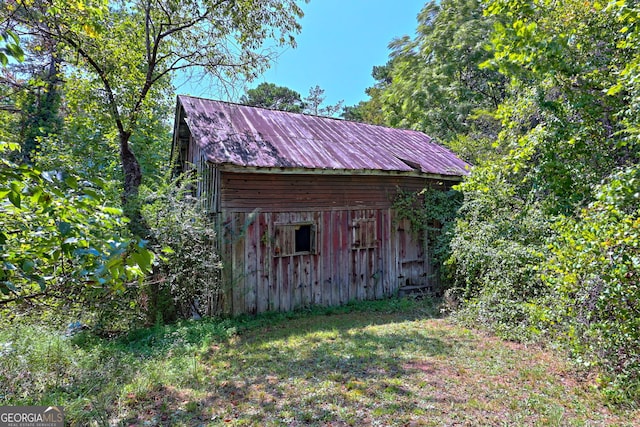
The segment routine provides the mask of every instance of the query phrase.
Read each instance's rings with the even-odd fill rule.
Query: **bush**
[[[451,255],[447,262],[448,267],[452,274],[453,283],[462,299],[462,308],[456,315],[468,324],[481,325],[510,339],[523,339],[532,336],[531,303],[546,294],[547,288],[538,276],[538,267],[546,256],[546,239],[550,232],[550,224],[539,207],[520,198],[508,183],[495,179],[491,191],[467,190],[455,228],[455,234],[451,242]]]
[[[612,396],[623,399],[640,396],[640,191],[640,166],[636,166],[616,172],[596,189],[596,200],[583,209],[576,218],[562,218],[555,227],[558,234],[551,244],[552,256],[546,264],[546,279],[553,288],[546,323],[553,323],[561,339],[566,340],[576,354],[585,364],[600,367],[602,372],[601,383]]]
[[[216,224],[202,207],[199,202],[192,197],[189,182],[178,183],[174,182],[154,194],[149,202],[143,209],[143,214],[151,230],[151,236],[155,250],[160,254],[160,262],[148,293],[150,299],[148,303],[152,317],[161,315],[163,321],[173,320],[176,316],[184,318],[195,316],[212,316],[220,314],[224,293],[222,288],[221,271],[222,266],[216,244]]]

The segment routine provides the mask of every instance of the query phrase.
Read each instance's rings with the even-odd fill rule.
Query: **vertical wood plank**
[[[257,258],[258,252],[258,224],[251,215],[247,215],[246,221],[250,222],[243,225],[246,229],[245,236],[245,275],[245,313],[251,314],[255,314],[257,310],[257,304],[256,300],[258,277],[258,262]]]
[[[257,255],[258,267],[256,294],[256,310],[258,314],[269,310],[269,287],[270,265],[269,261],[270,255],[269,232],[268,225],[268,213],[260,213],[258,217],[257,236]]]
[[[297,267],[294,257],[289,256],[285,258],[287,262],[286,267],[286,275],[284,279],[285,285],[285,291],[284,291],[286,303],[285,307],[287,311],[292,311],[295,307],[295,295],[297,290],[297,286],[296,279],[294,275],[295,268]]]
[[[313,260],[314,254],[302,256],[301,259],[301,276],[300,278],[302,287],[301,304],[302,307],[309,307],[312,303],[312,298],[313,284],[312,280],[311,267]]]
[[[291,259],[291,276],[290,274],[291,281],[290,283],[292,292],[291,309],[295,310],[296,309],[302,307],[302,298],[303,284],[301,281],[301,272],[303,268],[303,261],[301,256],[292,256]]]
[[[241,234],[241,230],[245,217],[244,213],[232,213],[232,233],[231,237],[232,253],[232,283],[231,283],[233,295],[233,314],[237,315],[245,313],[245,302],[244,298],[245,284],[245,238]]]
[[[350,232],[348,233],[349,237],[348,247],[349,247],[351,253],[349,254],[351,270],[349,286],[349,300],[355,300],[362,299],[359,290],[362,289],[363,283],[363,273],[361,268],[362,264],[360,251],[354,247],[354,240],[353,242],[354,235],[358,236],[358,232],[354,233],[353,227],[357,219],[360,215],[359,211],[351,210],[349,214],[348,224]]]
[[[291,290],[290,277],[291,257],[281,257],[280,276],[279,285],[280,283],[280,310],[285,311],[291,310]]]
[[[273,267],[273,274],[270,285],[269,298],[269,309],[272,311],[277,311],[281,310],[281,306],[282,272],[282,259],[279,257],[273,257],[272,261]]]
[[[387,245],[383,238],[386,219],[385,215],[386,209],[378,209],[376,213],[376,235],[377,239],[375,253],[377,263],[376,268],[376,277],[374,285],[374,299],[380,299],[384,297],[384,284],[385,278],[388,273],[386,270],[386,265],[384,256]]]
[[[340,246],[339,229],[340,223],[339,219],[340,211],[331,211],[331,235],[326,237],[331,240],[331,249],[332,253],[331,258],[331,296],[330,305],[337,305],[342,304],[340,268]]]
[[[222,276],[222,282],[224,297],[223,301],[222,314],[229,315],[233,314],[233,273],[232,252],[231,235],[232,219],[225,211],[218,217],[224,220],[222,222],[218,227],[218,233],[217,237],[220,250],[220,256],[223,263]]]
[[[388,281],[389,279],[387,290],[386,288],[387,295],[393,295],[397,291],[399,279],[398,278],[399,274],[398,263],[399,258],[398,243],[398,233],[396,221],[396,213],[392,210],[388,210],[389,214],[387,224],[389,234],[389,238],[388,240],[390,247],[388,251],[388,264],[389,268]]]
[[[336,219],[337,219],[337,236],[338,240],[337,249],[337,253],[339,277],[338,285],[340,294],[340,299],[339,304],[345,304],[350,300],[349,289],[349,284],[351,280],[350,268],[349,243],[348,210],[340,210]]]
[[[314,255],[310,253],[309,255],[299,256],[300,263],[299,270],[300,292],[300,307],[308,307],[311,303],[311,296],[312,286],[310,273],[311,259]],[[311,212],[300,216],[298,220],[300,222],[313,221],[313,215]]]
[[[332,268],[333,260],[333,249],[331,243],[332,242],[331,238],[333,233],[332,226],[333,211],[324,211],[321,216],[322,220],[320,228],[320,237],[322,243],[320,257],[320,266],[319,266],[321,286],[322,299],[320,303],[324,306],[328,306],[333,304],[332,288],[333,280],[334,280]]]
[[[313,219],[315,226],[316,234],[315,238],[316,246],[316,251],[311,257],[311,261],[309,266],[310,288],[310,305],[321,305],[323,300],[322,294],[324,277],[323,278],[322,247],[323,243],[322,240],[321,231],[323,220],[324,212],[314,212]]]
[[[368,276],[366,292],[366,299],[372,300],[376,298],[376,285],[378,280],[379,274],[377,267],[378,264],[377,259],[377,250],[374,248],[368,250],[369,255],[368,266]]]

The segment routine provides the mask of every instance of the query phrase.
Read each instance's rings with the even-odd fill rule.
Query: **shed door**
[[[403,219],[398,222],[397,236],[398,242],[397,246],[398,250],[398,278],[400,287],[405,286],[410,286],[427,285],[428,272],[427,271],[427,262],[425,254],[425,245],[422,233],[417,233],[412,231],[410,220]]]
[[[381,273],[378,256],[379,247],[378,232],[378,227],[375,211],[352,211],[350,227],[351,240],[351,267],[352,275],[349,299],[358,299],[358,300],[379,298],[383,295],[377,295],[378,284],[381,279]]]

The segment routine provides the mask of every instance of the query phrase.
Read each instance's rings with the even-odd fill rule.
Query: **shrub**
[[[220,313],[223,295],[222,283],[220,274],[222,266],[217,252],[215,223],[198,201],[191,196],[190,183],[186,182],[181,183],[173,182],[150,197],[150,202],[143,209],[143,214],[151,230],[151,236],[155,250],[161,254],[159,264],[151,286],[155,288],[149,291],[151,316],[161,315],[165,321],[173,319],[176,315],[185,318],[196,316],[212,316]]]
[[[576,218],[570,217],[561,219],[555,227],[558,234],[551,244],[552,256],[546,264],[546,279],[553,288],[547,319],[555,325],[561,339],[566,340],[577,356],[587,364],[599,367],[602,372],[601,383],[610,394],[617,398],[626,398],[640,395],[640,191],[640,166],[637,165],[617,172],[595,189],[596,200],[583,209]]]
[[[459,213],[451,243],[451,257],[446,261],[458,294],[462,299],[462,306],[456,316],[471,325],[481,325],[509,339],[531,339],[535,328],[531,316],[531,304],[548,293],[546,285],[538,277],[539,266],[546,257],[546,240],[550,233],[550,223],[538,205],[519,197],[517,191],[508,183],[497,178],[492,181],[490,190],[471,188],[464,192],[465,198]]]
[[[145,243],[131,236],[126,227],[127,221],[120,209],[109,206],[103,190],[104,184],[98,180],[90,182],[65,171],[46,172],[27,165],[18,165],[8,160],[10,144],[0,144],[0,317],[13,317],[31,309],[41,317],[45,315],[66,318],[73,316],[84,321],[110,327],[135,314],[135,303],[139,281],[150,268],[154,255],[145,248]]]

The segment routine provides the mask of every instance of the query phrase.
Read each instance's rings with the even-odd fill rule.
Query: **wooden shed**
[[[222,311],[233,314],[284,311],[314,305],[342,305],[352,300],[379,299],[393,295],[405,285],[430,285],[433,270],[423,238],[412,231],[407,221],[400,218],[391,206],[399,191],[415,191],[427,187],[449,188],[467,173],[469,165],[421,132],[389,128],[324,117],[278,111],[186,96],[178,96],[174,132],[173,153],[179,173],[195,169],[198,177],[196,195],[204,199],[219,228],[219,249],[224,265],[225,291]]]

